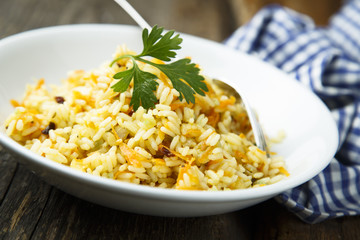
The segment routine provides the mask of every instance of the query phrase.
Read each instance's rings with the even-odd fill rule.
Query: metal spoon
[[[222,81],[214,79],[213,81],[216,85],[230,94],[231,94],[236,98],[241,100],[247,112],[254,136],[255,142],[258,148],[266,153],[266,157],[270,159],[270,154],[268,149],[263,131],[259,122],[254,112],[246,98],[245,99],[244,94],[241,96],[238,91],[228,84]],[[126,11],[141,28],[146,28],[150,30],[152,28],[137,11],[125,0],[113,0],[116,2]]]

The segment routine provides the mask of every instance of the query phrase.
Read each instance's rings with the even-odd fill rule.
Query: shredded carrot
[[[201,151],[205,151],[205,150],[207,147],[206,143],[204,142],[202,142],[200,146],[199,146]]]
[[[80,105],[75,105],[75,110],[74,108],[75,113],[78,113],[83,111],[84,110],[82,106]]]
[[[74,98],[77,99],[81,99],[86,101],[88,97],[83,95],[81,92],[74,90],[73,93]]]
[[[186,165],[180,167],[177,179],[177,184],[176,182],[177,187],[179,185],[179,181],[182,180],[183,180],[183,175],[189,170],[191,166],[190,164],[186,164]]]
[[[206,149],[206,150],[201,156],[198,160],[200,164],[202,164],[208,162],[209,160],[208,158],[211,153],[215,147],[216,146],[211,146]]]
[[[234,182],[227,187],[231,189],[236,189],[236,182]]]
[[[246,139],[245,138],[247,137],[242,133],[239,134],[240,138]]]
[[[97,78],[98,80],[98,76],[93,73],[91,73],[90,78],[91,82],[96,85],[98,83]],[[78,73],[82,75],[84,73],[80,72]]]
[[[211,110],[208,116],[207,115],[208,120],[208,124],[212,126],[213,127],[215,127],[219,121],[220,119],[220,114],[217,112],[213,110],[215,109],[211,109]]]
[[[173,111],[179,108],[188,107],[188,108],[192,108],[193,104],[192,103],[188,103],[184,102],[186,103],[176,102],[175,103],[171,103],[170,106],[172,111],[173,109]]]
[[[170,87],[171,87],[169,83],[168,77],[162,72],[160,72],[159,80],[161,80],[164,84],[165,86]]]
[[[164,159],[158,158],[153,158],[152,161],[155,165],[166,165],[166,163],[165,163]]]
[[[289,175],[290,177],[290,173],[283,167],[280,167],[279,170],[280,172],[284,174],[284,175],[288,177]]]
[[[212,96],[216,95],[215,94],[215,92],[210,83],[206,81],[203,82],[206,84],[206,85],[208,89],[207,95]]]
[[[76,70],[73,72],[77,75],[82,75],[86,72],[83,70]],[[93,74],[92,73],[92,75],[93,75]]]
[[[114,174],[114,177],[112,178],[116,179],[117,177],[117,176],[122,172],[118,171]]]
[[[117,140],[119,139],[119,137],[114,127],[115,126],[110,127],[112,128],[112,132]]]
[[[236,160],[244,162],[248,162],[248,158],[247,158],[246,154],[245,154],[240,151],[236,150],[234,151],[234,155],[236,159]]]
[[[125,99],[125,103],[126,105],[130,105],[131,99],[131,98],[126,97]]]
[[[158,136],[160,139],[164,139],[165,137],[165,133],[161,131],[158,131]]]
[[[35,90],[39,90],[42,86],[43,84],[44,86],[45,81],[42,77],[37,83],[36,87],[35,85]]]
[[[169,83],[169,80],[167,76],[162,72],[160,72],[159,79],[160,80],[164,83],[165,86],[170,87],[171,87]],[[153,63],[160,64],[165,64],[165,62],[161,60],[155,58],[151,60]]]
[[[238,119],[240,119],[248,117],[248,115],[244,112],[242,112],[236,115],[237,120]]]
[[[195,95],[196,100],[195,100],[197,105],[201,107],[199,108],[203,110],[201,111],[207,112],[205,111],[210,111],[208,110],[212,108],[210,106],[203,98],[203,97],[197,94],[198,95]]]
[[[116,178],[120,175],[118,174],[125,173],[133,173],[131,172],[126,170],[124,171],[117,171],[114,175],[113,179],[118,179]]]
[[[262,163],[258,165],[257,170],[261,172],[263,171],[265,165]]]
[[[23,105],[21,104],[17,101],[13,99],[11,100],[10,101],[10,102],[13,107],[18,107]]]
[[[206,167],[207,166],[208,169],[209,167],[218,163],[222,161],[222,159],[217,159],[219,160],[211,160],[207,163]]]
[[[186,173],[190,177],[192,182],[196,185],[197,184],[198,186],[199,182],[198,178],[197,178],[191,174],[189,172],[191,165],[190,163],[189,163],[185,165],[180,167],[179,172],[175,186],[175,189],[182,190],[200,190],[202,189],[196,186],[187,186],[189,187],[180,186],[180,181],[182,180],[183,182],[184,178],[184,174]]]
[[[258,148],[255,148],[257,149],[255,150],[261,154],[265,155],[266,153],[266,152]]]
[[[79,91],[75,90],[73,90],[72,93],[74,98],[77,99],[84,100],[87,104],[88,105],[94,108],[95,106],[95,102],[97,101],[91,97],[91,93],[90,95],[85,95]],[[74,102],[73,104],[75,104]]]
[[[197,137],[201,135],[201,130],[197,129],[189,129],[184,135],[184,136],[192,138],[190,137]]]
[[[143,167],[141,161],[146,161],[148,160],[133,149],[127,146],[125,143],[121,142],[120,141],[119,146],[120,150],[125,159],[128,163],[129,164],[137,168]]]
[[[226,170],[224,172],[224,176],[229,177],[233,176],[232,175],[232,173],[230,171]]]
[[[36,91],[40,89],[43,84],[44,86],[45,80],[43,78],[41,79],[39,79],[36,85],[32,90],[31,88],[28,92],[27,90],[26,93],[21,104],[23,106],[25,101],[26,101],[29,96],[34,92],[32,91]]]
[[[171,103],[170,106],[172,111],[173,111],[181,107],[183,107],[183,103]]]
[[[75,168],[82,171],[82,172],[86,172],[86,168],[88,168],[88,164],[84,164],[83,161],[83,159],[73,159],[70,164],[71,167],[74,168]]]
[[[232,95],[229,99],[221,100],[219,106],[217,106],[218,109],[222,109],[222,110],[227,108],[227,106],[232,105],[234,105],[236,101],[236,98],[233,96]]]

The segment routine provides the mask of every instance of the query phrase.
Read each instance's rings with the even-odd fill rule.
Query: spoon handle
[[[144,29],[146,28],[150,30],[151,28],[151,27],[137,11],[125,0],[113,0],[117,3],[127,12],[140,27]]]

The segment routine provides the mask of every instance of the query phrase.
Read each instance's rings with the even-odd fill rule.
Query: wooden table
[[[69,195],[46,183],[24,167],[16,162],[16,159],[0,146],[0,239],[303,239],[360,239],[360,217],[347,217],[335,219],[312,225],[304,223],[272,199],[247,209],[216,216],[192,218],[168,218],[147,216],[123,212],[96,205]],[[0,38],[31,29],[55,25],[85,23],[109,23],[136,24],[112,0],[77,0],[71,1],[59,0],[55,1],[47,0],[0,0]],[[131,2],[150,23],[217,41],[222,41],[238,27],[238,9],[232,9],[231,0],[131,0]]]

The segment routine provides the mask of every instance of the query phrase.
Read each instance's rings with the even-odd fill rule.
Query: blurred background
[[[168,29],[176,29],[177,31],[195,35],[217,41],[221,41],[225,39],[236,29],[248,21],[259,9],[265,5],[275,3],[281,4],[300,12],[311,16],[318,25],[326,25],[328,19],[340,6],[342,0],[128,0],[151,25],[156,24],[163,26]],[[35,28],[57,25],[83,23],[104,23],[127,24],[135,24],[129,16],[112,0],[78,0],[74,1],[68,0],[1,0],[0,3],[0,38],[19,32]]]
[[[229,0],[232,6],[232,8],[236,10],[236,14],[235,16],[237,24],[242,24],[246,22],[262,7],[268,4],[279,4],[290,8],[294,10],[312,17],[316,24],[322,26],[326,25],[330,16],[334,13],[340,8],[342,1],[340,0]]]

